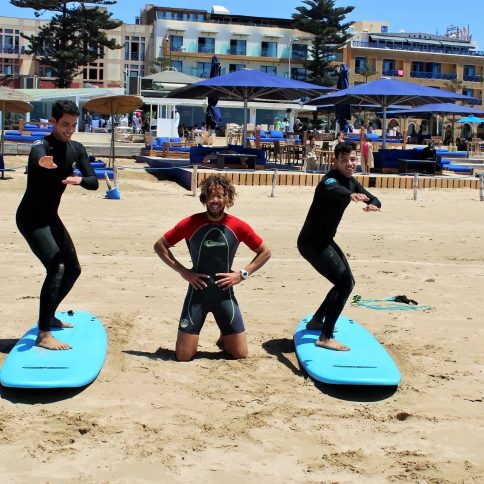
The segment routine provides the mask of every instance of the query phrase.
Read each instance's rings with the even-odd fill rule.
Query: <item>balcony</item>
[[[22,50],[22,54],[25,49],[25,47],[20,48],[19,46],[13,47],[14,46],[10,46],[6,45],[8,46],[0,47],[0,53],[3,54],[16,54],[18,55]]]
[[[473,56],[484,57],[484,51],[476,51],[466,48],[455,48],[442,46],[442,47],[428,45],[392,44],[374,42],[352,41],[350,46],[355,47],[370,48],[390,50],[399,50],[426,53],[434,53]]]
[[[246,56],[246,49],[236,48],[231,47],[231,48],[228,49],[228,54],[231,55]]]
[[[477,82],[481,82],[481,76],[475,75],[464,75],[463,78],[464,81]]]
[[[382,76],[395,77],[403,77],[404,73],[403,70],[399,69],[401,70],[383,70],[382,72]]]
[[[456,74],[444,73],[435,73],[429,72],[415,71],[411,71],[410,73],[410,77],[415,78],[435,79],[442,80],[454,80],[458,79]]]
[[[213,54],[215,53],[215,47],[213,46],[207,47],[199,46],[198,49],[198,53],[202,53]]]

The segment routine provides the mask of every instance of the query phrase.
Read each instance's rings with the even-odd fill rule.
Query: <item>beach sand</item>
[[[230,212],[250,223],[271,247],[273,258],[255,275],[235,289],[247,327],[250,355],[246,361],[229,361],[216,347],[217,328],[210,316],[201,334],[199,353],[191,363],[176,363],[173,350],[186,283],[155,256],[152,244],[181,218],[203,209],[198,199],[172,182],[160,181],[138,169],[120,172],[121,201],[103,200],[105,185],[96,193],[68,186],[59,212],[74,240],[84,272],[60,309],[89,309],[104,322],[109,338],[108,358],[98,378],[87,388],[46,392],[0,389],[0,477],[3,482],[122,482],[219,483],[302,482],[482,482],[484,478],[483,369],[484,205],[477,190],[421,190],[416,202],[410,190],[373,190],[383,203],[382,213],[364,213],[358,204],[349,205],[336,239],[347,255],[356,280],[355,294],[377,299],[402,294],[434,308],[429,311],[379,311],[347,305],[343,313],[370,329],[394,357],[403,375],[399,389],[346,388],[317,384],[300,371],[291,339],[298,320],[317,307],[330,286],[297,254],[296,239],[314,193],[314,187],[277,187],[275,198],[270,198],[270,187],[238,187],[239,196]],[[35,320],[43,269],[15,227],[15,212],[25,188],[25,177],[20,169],[0,181],[0,249],[2,269],[0,273],[0,364],[14,343]],[[250,260],[253,252],[241,245],[233,268],[240,268]],[[186,244],[180,243],[173,253],[188,265]]]

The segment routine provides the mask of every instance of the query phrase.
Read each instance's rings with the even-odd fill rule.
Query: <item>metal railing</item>
[[[443,46],[439,47],[430,45],[413,45],[395,44],[374,42],[352,41],[351,43],[352,47],[360,47],[395,50],[400,50],[426,53],[427,52],[460,55],[484,57],[484,51],[475,51],[469,48],[462,48]]]

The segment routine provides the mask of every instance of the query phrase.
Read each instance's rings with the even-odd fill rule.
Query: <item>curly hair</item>
[[[224,176],[220,175],[211,175],[201,181],[200,186],[201,191],[200,196],[200,200],[203,205],[206,204],[210,193],[215,187],[219,186],[223,188],[224,194],[226,198],[226,207],[229,208],[234,204],[236,193],[235,188],[232,183],[231,180]]]

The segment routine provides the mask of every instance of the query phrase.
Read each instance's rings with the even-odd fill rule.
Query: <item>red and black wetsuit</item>
[[[29,156],[27,172],[28,176],[26,191],[18,208],[16,216],[17,226],[32,250],[46,268],[47,274],[40,293],[39,330],[48,331],[58,305],[71,289],[80,274],[81,270],[73,243],[57,212],[62,195],[66,187],[61,181],[72,175],[74,168],[78,168],[82,175],[81,187],[91,190],[98,189],[98,181],[89,161],[85,148],[80,143],[73,141],[63,142],[51,135],[34,142]],[[47,169],[38,165],[39,158],[52,155],[57,168]]]
[[[247,223],[226,213],[222,220],[217,222],[210,221],[205,212],[187,217],[164,235],[170,247],[183,239],[186,239],[193,265],[193,272],[206,274],[210,276],[206,281],[208,286],[201,290],[195,290],[189,285],[180,320],[179,330],[186,333],[199,334],[208,313],[212,312],[217,323],[223,335],[236,334],[245,330],[241,313],[232,288],[224,290],[215,284],[216,278],[215,274],[231,272],[232,265],[239,243],[243,241],[250,249],[255,250],[262,244],[262,240]]]
[[[299,251],[304,258],[322,275],[334,285],[312,318],[317,325],[323,323],[322,330],[326,338],[332,338],[334,327],[354,286],[355,282],[348,262],[342,251],[333,240],[342,217],[351,200],[351,193],[364,193],[369,199],[366,203],[381,207],[380,201],[370,193],[354,178],[347,178],[335,169],[326,174],[316,188],[315,195],[297,242]]]

